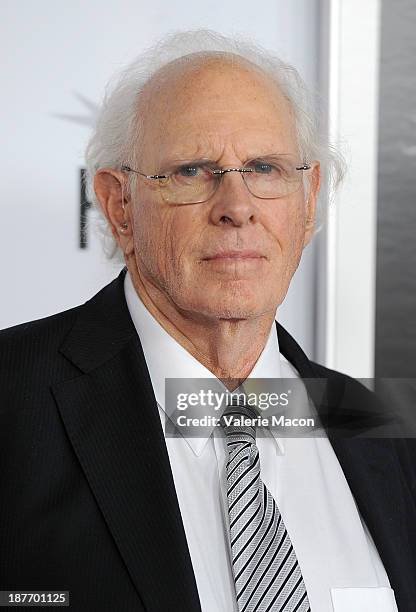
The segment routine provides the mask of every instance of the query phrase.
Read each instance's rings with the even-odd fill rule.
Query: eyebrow
[[[204,157],[188,157],[184,158],[174,158],[168,161],[163,162],[164,165],[186,165],[206,163],[207,164],[217,165],[219,163],[212,159]]]
[[[164,156],[161,161],[161,165],[176,163],[189,163],[192,161],[209,159],[204,155],[204,148],[205,150],[209,149],[206,144],[199,143],[194,146],[189,146],[179,147],[171,153]]]

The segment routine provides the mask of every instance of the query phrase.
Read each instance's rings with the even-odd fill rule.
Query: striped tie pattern
[[[252,418],[257,416],[250,406],[241,404],[226,407],[220,421],[225,433],[229,456],[226,468],[227,476],[227,489],[230,536],[233,570],[239,612],[310,612],[310,606],[299,564],[293,547],[276,503],[270,492],[260,478],[259,452],[255,442],[255,427],[233,423],[227,424],[224,418],[240,419],[244,417]]]

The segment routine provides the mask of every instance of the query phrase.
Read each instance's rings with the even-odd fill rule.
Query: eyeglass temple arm
[[[255,171],[251,168],[232,168],[228,169],[221,169],[213,170],[212,173],[218,175],[222,175],[229,172],[237,172],[244,173],[249,172],[253,172]],[[310,170],[311,166],[305,163],[302,166],[296,167],[296,170],[303,171]]]
[[[140,175],[148,179],[160,179],[167,178],[167,175],[157,175],[159,174],[151,175],[147,175],[139,171],[135,170],[130,167],[126,165],[122,165],[120,170],[127,172],[132,172]]]

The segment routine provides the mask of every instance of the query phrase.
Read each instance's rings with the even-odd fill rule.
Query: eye
[[[172,184],[192,186],[198,185],[212,180],[212,171],[204,164],[200,164],[192,161],[191,163],[178,166],[176,168],[171,175]]]
[[[187,177],[194,177],[198,176],[199,171],[200,167],[193,165],[195,166],[184,166],[179,168],[177,172],[182,176]]]
[[[257,159],[248,163],[247,167],[253,170],[252,180],[261,176],[270,180],[276,180],[286,178],[290,173],[290,168],[287,162],[280,159]]]
[[[263,174],[270,174],[276,169],[272,164],[264,162],[254,162],[253,165],[255,172]]]

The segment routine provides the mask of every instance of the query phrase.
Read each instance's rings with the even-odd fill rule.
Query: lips
[[[240,260],[261,259],[265,257],[259,251],[250,250],[227,250],[217,252],[204,257],[203,260],[207,261],[218,260]]]

